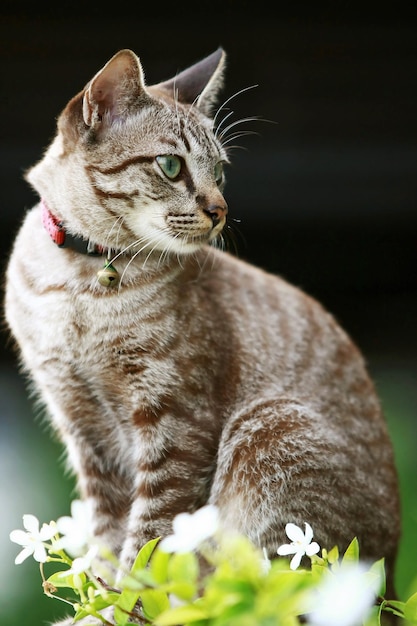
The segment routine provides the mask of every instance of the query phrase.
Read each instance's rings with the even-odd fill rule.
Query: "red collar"
[[[69,248],[84,254],[95,256],[102,255],[107,253],[107,248],[94,244],[87,240],[81,237],[72,235],[66,232],[63,222],[51,213],[44,200],[41,198],[42,222],[52,241],[60,248]]]

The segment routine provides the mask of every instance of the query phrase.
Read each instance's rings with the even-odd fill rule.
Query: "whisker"
[[[239,239],[242,243],[243,247],[247,248],[247,242],[244,235],[237,225],[242,220],[232,220],[236,223],[232,225],[228,224],[227,223],[226,228],[227,229],[224,233],[227,237],[230,242],[235,255],[239,258],[239,252],[238,243]]]
[[[206,255],[204,256],[202,265],[200,262],[200,258],[198,257],[196,257],[198,263],[200,275],[202,274],[211,255],[210,254],[210,245],[207,249]]]
[[[237,144],[233,144],[228,146],[227,147],[227,155],[230,156],[233,151],[238,150],[242,150],[246,152],[248,151],[248,147]]]
[[[193,108],[196,106],[198,107],[198,102],[200,97],[200,93],[199,95],[197,95],[190,105],[188,110],[185,116],[185,127],[187,127],[188,126],[189,118]]]
[[[134,260],[142,251],[148,247],[151,243],[152,242],[148,241],[139,250],[135,252],[129,260],[121,275],[119,283],[119,291],[122,285],[123,279],[129,267]]]
[[[242,89],[238,91],[233,94],[227,99],[225,101],[218,109],[213,119],[213,125],[215,125],[217,121],[217,118],[219,114],[231,100],[235,98],[239,95],[245,92],[255,88],[259,86],[255,84]],[[219,126],[221,126],[222,122],[220,122]]]
[[[215,128],[215,132],[214,134],[215,138],[217,138],[220,131],[220,129],[223,124],[228,118],[234,114],[234,112],[232,109],[221,121],[219,125]],[[213,121],[213,128],[214,126],[214,119]],[[217,113],[216,114],[217,116]]]
[[[164,261],[168,256],[170,252],[171,248],[173,248],[174,242],[174,240],[178,238],[180,233],[176,233],[173,241],[169,240],[168,243],[161,252],[160,257],[158,261],[158,269],[160,265],[160,264],[164,262]],[[177,253],[179,263],[181,267],[180,258]]]
[[[134,247],[140,245],[145,241],[147,240],[146,236],[141,238],[136,240],[126,246],[122,249],[109,260],[109,263],[113,264],[119,257],[123,255]]]
[[[116,239],[116,241],[118,241],[119,235],[124,221],[124,217],[119,215],[113,223],[112,226],[109,231],[105,240],[105,246],[103,246],[107,248],[110,247],[108,244],[111,235],[113,231],[116,227],[116,225],[118,225],[118,229]]]
[[[223,147],[229,143],[231,141],[239,138],[244,136],[253,135],[259,135],[259,133],[255,131],[239,131],[241,132],[232,133],[226,140],[222,141],[222,145]],[[239,147],[237,146],[231,146],[234,147]]]
[[[262,121],[266,121],[264,120],[258,116],[251,116],[249,117],[245,117],[230,123],[228,126],[226,126],[218,136],[218,139],[221,141],[228,131],[232,128],[236,126],[245,122]]]
[[[178,131],[179,135],[181,132],[181,127],[179,111],[178,104],[179,101],[178,96],[178,90],[174,81],[174,96],[175,110],[177,123]]]
[[[163,239],[163,235],[162,234],[159,238],[155,238],[154,243],[154,244],[148,253],[142,265],[142,268],[146,268],[145,267],[150,257],[154,252],[157,248],[157,247],[164,238]],[[159,259],[158,261],[158,268],[159,266]]]

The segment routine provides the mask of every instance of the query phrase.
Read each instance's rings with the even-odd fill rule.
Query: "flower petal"
[[[29,557],[33,554],[33,548],[31,547],[26,547],[16,556],[15,561],[16,565],[20,564]]]
[[[24,516],[23,514],[23,524],[25,529],[29,532],[34,535],[38,535],[39,531],[39,522],[37,518],[33,515],[29,514],[25,514]]]
[[[215,506],[211,505],[207,505],[197,510],[193,515],[193,522],[198,526],[201,524],[204,528],[203,532],[209,536],[213,534],[218,528],[219,523],[218,514],[218,510]]]
[[[304,537],[305,543],[310,544],[312,540],[313,536],[313,531],[311,526],[306,521],[305,526],[305,533]]]
[[[85,517],[86,505],[87,507],[86,503],[80,500],[73,500],[71,504],[71,517],[76,519]]]
[[[179,553],[183,553],[191,551],[195,549],[198,545],[193,538],[188,537],[184,535],[178,535],[174,534],[166,537],[162,540],[159,546],[162,551],[170,553],[174,552]]]
[[[57,519],[56,525],[61,537],[56,541],[54,545],[57,550],[64,550],[73,557],[82,557],[88,546],[95,540],[92,534],[92,506],[89,500],[85,501],[75,500],[71,503],[71,510],[72,516],[63,516]]]
[[[80,574],[86,571],[90,566],[90,562],[84,557],[79,557],[73,560],[72,566],[70,571],[74,574]],[[68,574],[68,571],[64,573]]]
[[[190,531],[191,523],[191,514],[184,512],[175,516],[173,523],[173,529],[175,534],[186,534]]]
[[[11,541],[16,543],[22,546],[27,546],[30,542],[30,541],[28,533],[22,530],[14,530],[12,531],[11,531],[9,536]]]
[[[316,542],[312,542],[312,543],[307,546],[306,545],[305,551],[308,557],[318,553],[320,549],[320,547],[318,543]]]
[[[92,566],[93,562],[97,556],[99,549],[97,545],[90,548],[86,554],[82,557],[78,557],[73,560],[72,565],[70,569],[60,573],[61,576],[67,576],[70,574],[80,574],[89,570]]]
[[[308,619],[308,623],[317,626],[354,626],[361,623],[365,623],[367,617],[370,613],[374,604],[376,594],[369,584],[370,579],[366,577],[368,573],[362,564],[356,565],[351,564],[339,569],[333,576],[323,577],[314,593],[314,608]]]
[[[304,542],[305,538],[304,534],[301,528],[293,523],[287,523],[285,529],[285,531],[289,539],[294,542]]]
[[[68,516],[63,516],[59,518],[58,518],[56,522],[59,533],[65,535],[72,531],[74,525],[72,517]]]
[[[167,552],[186,552],[195,550],[200,544],[216,532],[219,524],[217,507],[211,505],[207,505],[190,514],[186,512],[176,515],[173,521],[173,534],[167,537],[159,544],[161,549]]]
[[[298,551],[297,546],[295,546],[291,544],[282,544],[277,550],[277,554],[281,556],[289,555],[290,554],[294,554]]]
[[[48,524],[44,523],[41,528],[39,534],[39,538],[43,541],[47,541],[51,539],[57,532],[57,527],[53,524]]]
[[[36,543],[35,546],[33,554],[34,559],[39,562],[42,563],[46,562],[47,558],[47,554],[45,548],[41,543]]]
[[[303,554],[304,554],[303,551],[298,551],[294,556],[291,561],[290,564],[290,569],[293,570],[297,569],[299,566],[300,565]]]

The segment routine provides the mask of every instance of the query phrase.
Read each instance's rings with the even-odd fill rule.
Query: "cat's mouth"
[[[193,229],[178,229],[170,227],[168,238],[165,242],[164,248],[175,253],[183,253],[188,254],[196,251],[204,246],[213,244],[219,237],[223,228],[224,224],[220,224],[215,227],[208,229],[197,228]]]
[[[220,212],[216,209],[215,213],[209,210],[202,211],[202,215],[168,215],[166,222],[171,235],[176,243],[180,243],[181,247],[185,245],[198,246],[204,245],[213,241],[219,236],[223,229],[226,222],[227,207]]]
[[[173,233],[174,239],[175,244],[174,245],[175,249],[178,245],[183,251],[189,250],[190,247],[194,249],[198,248],[211,243],[215,241],[218,237],[222,229],[216,228],[204,233]]]

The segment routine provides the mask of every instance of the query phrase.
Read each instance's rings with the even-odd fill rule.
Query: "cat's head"
[[[131,50],[122,50],[113,56],[77,96],[71,100],[58,119],[58,134],[41,162],[29,171],[27,178],[71,234],[81,236],[97,244],[118,250],[128,249],[133,254],[142,248],[144,255],[153,251],[178,254],[192,252],[219,237],[226,221],[227,205],[223,196],[224,179],[223,166],[227,159],[226,152],[216,134],[211,116],[223,81],[225,54],[221,48],[169,80],[147,87],[139,58]]]

